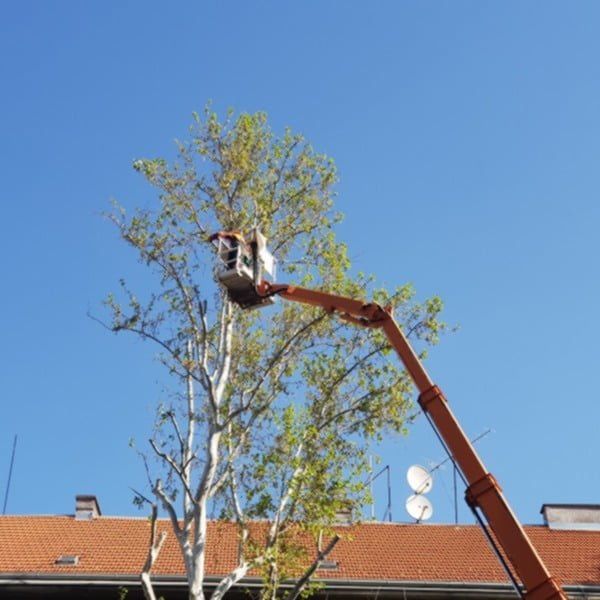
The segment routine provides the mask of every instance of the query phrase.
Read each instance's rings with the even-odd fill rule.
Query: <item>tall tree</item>
[[[359,298],[368,293],[378,302],[395,305],[396,315],[410,336],[434,344],[444,326],[438,318],[442,305],[438,297],[417,304],[409,284],[390,291],[375,288],[372,278],[361,274],[351,276],[346,246],[337,241],[333,231],[341,216],[332,209],[337,172],[332,160],[315,152],[303,137],[288,130],[279,138],[272,133],[264,113],[229,115],[223,121],[208,108],[202,116],[195,115],[188,142],[178,144],[178,156],[170,165],[164,159],[139,159],[133,165],[159,193],[157,206],[130,215],[120,206],[110,215],[121,235],[156,277],[154,291],[142,300],[122,282],[122,294],[107,298],[114,332],[130,332],[159,346],[160,359],[176,382],[173,401],[160,406],[150,446],[159,466],[149,467],[151,491],[169,518],[183,557],[191,599],[203,599],[209,509],[237,523],[239,544],[237,565],[217,586],[212,597],[217,600],[253,568],[264,576],[263,598],[276,598],[282,580],[292,575],[302,583],[291,595],[298,596],[324,553],[323,546],[310,557],[296,540],[303,535],[327,536],[337,512],[349,506],[359,507],[366,497],[364,481],[366,448],[387,432],[404,433],[412,403],[410,379],[395,360],[390,360],[387,343],[379,331],[357,329],[315,308],[290,303],[260,311],[241,311],[215,282],[215,256],[210,234],[222,230],[246,232],[258,225],[278,260],[279,279]],[[266,520],[269,527],[257,530],[250,525],[258,519]]]

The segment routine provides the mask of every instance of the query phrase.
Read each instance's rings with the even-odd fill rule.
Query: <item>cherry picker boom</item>
[[[487,470],[453,413],[441,389],[434,384],[411,345],[393,317],[392,308],[319,291],[283,284],[276,284],[265,279],[263,274],[274,276],[274,259],[268,252],[264,238],[256,231],[244,250],[246,255],[251,254],[253,267],[238,278],[232,277],[231,269],[236,267],[232,246],[227,244],[219,253],[225,260],[227,268],[216,274],[228,290],[230,299],[244,308],[260,307],[273,302],[276,297],[321,308],[355,325],[382,329],[406,369],[419,392],[418,403],[461,474],[466,485],[465,498],[493,546],[496,540],[516,573],[516,577],[506,563],[500,551],[496,552],[518,593],[527,600],[568,599],[558,582],[552,577],[505,498],[495,478]],[[234,239],[232,233],[222,232],[215,236],[221,245],[222,240]],[[234,250],[241,255],[243,249],[235,243]],[[481,515],[485,518],[493,536],[491,536]],[[522,581],[523,593],[515,577]],[[265,271],[265,263],[271,267]]]

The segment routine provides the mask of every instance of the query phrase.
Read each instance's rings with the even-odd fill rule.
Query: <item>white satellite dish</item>
[[[407,480],[410,487],[417,495],[427,493],[433,488],[433,478],[427,469],[419,465],[414,465],[409,468],[407,474]]]
[[[414,494],[409,497],[406,502],[406,509],[409,515],[418,522],[430,519],[433,514],[433,508],[432,504],[428,498],[419,494]]]

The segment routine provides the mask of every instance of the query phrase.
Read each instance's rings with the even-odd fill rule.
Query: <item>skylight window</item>
[[[61,566],[77,566],[79,562],[79,555],[61,555],[56,559],[55,564]]]

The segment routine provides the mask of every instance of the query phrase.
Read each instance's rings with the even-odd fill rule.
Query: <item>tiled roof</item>
[[[339,528],[342,538],[328,558],[338,563],[338,569],[317,572],[322,579],[442,582],[466,582],[505,583],[506,577],[478,527],[473,525],[442,525],[386,523],[365,523],[358,525]],[[88,521],[75,519],[71,516],[2,516],[0,520],[0,575],[16,574],[56,575],[60,574],[137,575],[145,559],[150,525],[146,519],[101,517]],[[555,530],[540,526],[529,526],[525,529],[553,575],[565,584],[600,585],[600,531],[577,531]],[[216,576],[227,573],[234,565],[236,558],[236,528],[231,522],[210,522],[209,527],[209,540],[207,552],[207,574]],[[153,570],[153,575],[183,575],[183,566],[174,535],[169,532],[166,543]],[[59,566],[54,563],[60,555],[78,555],[78,566]],[[169,530],[167,521],[159,521],[159,528]]]

